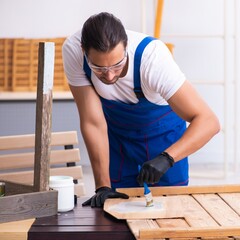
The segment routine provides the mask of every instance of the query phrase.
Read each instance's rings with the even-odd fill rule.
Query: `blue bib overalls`
[[[121,187],[138,187],[139,185],[136,179],[138,172],[138,165],[144,162],[152,159],[178,140],[182,136],[186,129],[186,122],[173,112],[169,105],[162,106],[149,102],[144,96],[141,89],[140,76],[140,68],[142,53],[147,44],[155,38],[147,37],[137,46],[134,58],[134,91],[139,101],[135,104],[128,104],[111,100],[107,100],[101,97],[102,105],[108,127],[108,132],[110,151],[110,176],[113,189]],[[156,185],[162,186],[181,185],[188,185],[188,159],[184,158],[167,171]],[[87,64],[86,59],[84,59],[84,70],[90,80],[91,71]]]

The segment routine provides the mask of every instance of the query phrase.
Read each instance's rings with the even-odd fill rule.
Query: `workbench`
[[[82,202],[88,199],[84,198],[79,198],[76,206],[73,211],[62,213],[56,216],[40,218],[35,220],[30,229],[28,233],[28,240],[64,240],[68,239],[75,240],[94,240],[98,239],[103,240],[134,240],[135,238],[129,229],[125,220],[118,220],[102,210],[102,208],[92,208],[88,206],[82,208]]]
[[[104,240],[119,240],[150,239],[175,239],[193,240],[202,239],[235,240],[240,239],[240,185],[205,187],[173,187],[151,188],[152,192],[155,197],[155,204],[159,200],[163,205],[163,209],[158,212],[146,211],[143,217],[141,211],[133,212],[132,203],[141,202],[143,197],[134,198],[134,196],[142,196],[143,192],[143,188],[133,189],[118,189],[130,195],[130,199],[108,199],[104,206],[104,210],[101,208],[82,207],[82,203],[88,198],[78,198],[78,202],[73,211],[62,213],[48,217],[39,218],[34,221],[21,221],[12,223],[12,227],[8,225],[5,229],[0,225],[0,239],[3,240],[63,240],[68,239],[75,240],[93,240],[97,239]],[[125,209],[128,213],[116,211],[115,204],[123,203],[128,205]],[[14,233],[15,230],[20,232]],[[24,239],[24,231],[26,232]]]

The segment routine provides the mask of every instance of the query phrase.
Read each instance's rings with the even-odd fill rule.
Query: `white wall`
[[[0,0],[0,37],[56,37],[67,36],[73,33],[79,29],[87,18],[91,15],[103,11],[109,11],[113,13],[121,19],[127,28],[137,30],[141,30],[141,0],[92,0],[43,0],[39,1],[33,0]],[[149,0],[150,4],[149,9],[153,10],[153,1]]]
[[[217,114],[223,127],[223,131],[216,136],[211,142],[191,157],[194,162],[219,163],[234,162],[236,146],[239,142],[239,129],[237,123],[239,119],[239,99],[238,95],[239,87],[239,41],[239,31],[240,21],[238,16],[240,7],[239,0],[165,0],[161,33],[161,39],[166,42],[170,42],[175,45],[174,56],[177,62],[188,78]],[[33,38],[48,37],[65,37],[78,30],[90,15],[103,11],[110,11],[121,19],[126,28],[138,31],[143,30],[153,36],[156,0],[90,0],[86,1],[80,0],[0,0],[0,37],[29,37]],[[142,12],[142,2],[145,6],[146,11]],[[146,20],[141,18],[146,14]]]

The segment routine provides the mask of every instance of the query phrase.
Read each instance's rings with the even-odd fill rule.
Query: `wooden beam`
[[[158,0],[157,3],[157,8],[156,13],[155,22],[154,37],[156,38],[160,38],[161,27],[162,23],[162,18],[163,8],[164,0]]]
[[[54,43],[48,42],[39,42],[38,65],[38,76],[37,93],[36,114],[35,147],[34,177],[34,189],[37,191],[45,191],[49,190],[49,176],[50,154],[51,128],[52,120],[52,92],[53,84],[54,62],[54,52],[55,50]]]
[[[230,184],[228,185],[219,185],[199,186],[183,186],[163,187],[152,187],[148,188],[151,190],[153,196],[170,195],[194,194],[215,193],[223,193],[240,192],[240,184]],[[130,197],[143,196],[144,191],[145,190],[141,187],[137,188],[121,188],[115,189],[118,191],[126,194],[130,196]]]
[[[145,229],[140,230],[139,234],[140,238],[138,239],[159,239],[159,235],[162,238],[178,238],[195,237],[202,237],[200,238],[207,237],[214,237],[215,240],[217,236],[218,237],[235,236],[236,236],[240,235],[240,230],[239,226],[237,227],[226,227],[220,226],[222,227],[212,227],[206,228],[208,227],[200,228],[187,228],[189,227],[183,228],[168,228],[160,229],[162,228],[156,229]]]

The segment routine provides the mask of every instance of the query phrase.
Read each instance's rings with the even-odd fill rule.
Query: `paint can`
[[[67,176],[50,176],[49,187],[53,189],[58,191],[58,212],[66,212],[72,210],[74,207],[74,188],[73,177]]]
[[[5,194],[5,182],[0,182],[0,197],[3,197]]]

